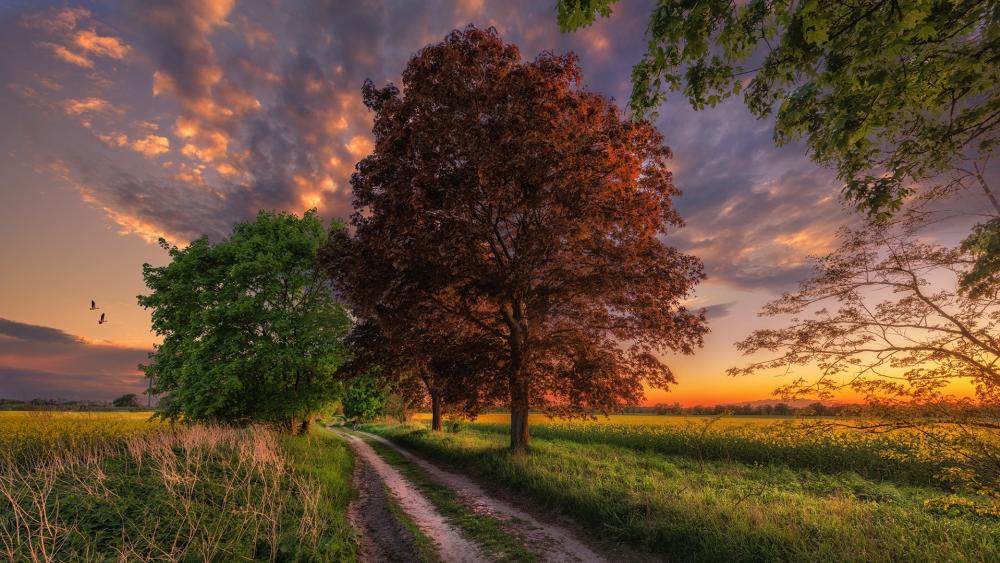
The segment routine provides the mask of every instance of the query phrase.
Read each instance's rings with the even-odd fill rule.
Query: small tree
[[[138,408],[139,406],[137,395],[133,393],[129,393],[116,398],[112,402],[112,406],[116,407],[127,408]]]
[[[360,248],[372,249],[389,267],[379,271],[389,277],[379,298],[386,308],[410,302],[433,305],[434,316],[453,334],[470,325],[483,335],[479,342],[495,352],[511,411],[511,448],[520,452],[529,443],[528,412],[533,407],[571,416],[614,409],[641,401],[646,385],[665,389],[675,378],[659,355],[669,351],[692,353],[706,331],[703,314],[690,312],[681,303],[703,276],[700,261],[663,244],[661,236],[682,223],[670,200],[679,191],[673,186],[661,135],[649,123],[627,121],[612,101],[581,88],[581,73],[574,55],[543,54],[533,61],[523,62],[516,47],[503,42],[495,31],[470,27],[418,52],[403,71],[403,88],[364,86],[364,102],[374,113],[375,152],[358,163],[352,182],[356,212],[352,218]]]
[[[333,375],[343,358],[342,340],[350,324],[344,310],[334,302],[325,278],[315,267],[317,250],[326,237],[325,229],[313,210],[300,217],[291,214],[261,212],[254,222],[236,224],[232,236],[214,245],[203,237],[182,249],[160,242],[171,258],[170,264],[159,268],[144,264],[143,275],[151,294],[138,297],[141,306],[152,309],[153,330],[164,338],[142,370],[155,381],[152,392],[168,394],[169,400],[161,401],[157,414],[168,419],[209,420],[244,423],[256,420],[279,423],[291,427],[300,420],[304,429],[311,415],[336,392]]]
[[[348,385],[343,398],[343,407],[345,418],[367,421],[376,419],[384,414],[387,401],[389,397],[389,393],[385,383],[380,377],[373,375],[355,377]]]

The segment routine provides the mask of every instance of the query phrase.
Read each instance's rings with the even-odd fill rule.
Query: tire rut
[[[447,563],[462,563],[490,561],[477,545],[465,537],[456,527],[449,523],[411,483],[377,454],[372,447],[354,434],[338,429],[333,429],[346,439],[356,455],[356,459],[363,464],[361,485],[366,488],[366,501],[378,498],[378,491],[389,491],[399,506],[434,545],[441,560]],[[413,561],[417,552],[411,533],[403,528],[410,540],[407,545],[405,535],[394,529],[403,527],[389,514],[391,521],[385,519],[378,504],[374,505],[376,515],[365,514],[359,498],[355,516],[359,521],[360,529],[367,533],[367,538],[362,538],[362,557],[372,557],[371,561]],[[381,505],[388,511],[387,499],[383,498]],[[402,555],[403,559],[393,559],[394,555]],[[401,541],[396,545],[390,545],[395,541]]]
[[[353,527],[360,533],[360,547],[358,560],[364,563],[386,562],[397,563],[412,561],[413,554],[417,552],[417,544],[412,532],[399,523],[389,508],[390,499],[383,483],[370,464],[361,461],[355,465],[353,481],[359,496],[348,506],[348,517]]]

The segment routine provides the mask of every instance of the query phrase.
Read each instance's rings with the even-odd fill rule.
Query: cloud
[[[360,158],[370,153],[373,147],[373,140],[368,136],[359,135],[354,137],[345,145],[349,153],[356,158]]]
[[[706,315],[709,320],[715,320],[729,316],[731,314],[733,306],[735,306],[737,302],[726,302],[724,303],[713,304],[705,307]]]
[[[59,329],[0,318],[0,397],[20,399],[44,398],[91,399],[109,399],[127,392],[141,392],[145,387],[142,375],[137,368],[139,363],[147,361],[149,350],[100,342],[90,342]]]
[[[46,11],[24,15],[21,19],[21,23],[24,27],[39,29],[51,34],[67,34],[77,27],[77,22],[90,18],[90,11],[82,7],[65,7],[63,8],[54,8]]]
[[[114,133],[116,134],[104,135],[98,134],[97,137],[110,146],[127,148],[151,158],[164,154],[170,151],[170,143],[168,138],[153,134],[148,134],[142,137],[131,139],[124,133]]]
[[[73,41],[62,43],[89,57],[121,55],[146,64],[145,75],[152,83],[151,103],[159,111],[134,114],[140,102],[129,103],[129,121],[173,122],[161,131],[128,130],[121,124],[97,133],[105,143],[157,159],[160,168],[140,170],[116,160],[77,159],[72,180],[82,196],[126,232],[152,242],[160,235],[179,242],[207,234],[216,239],[227,234],[234,222],[252,218],[259,208],[299,211],[316,206],[328,217],[350,214],[349,180],[354,164],[371,150],[371,115],[361,103],[359,88],[365,77],[382,84],[397,79],[408,58],[421,47],[470,22],[495,26],[529,58],[546,49],[579,52],[587,89],[625,98],[629,91],[627,66],[639,58],[645,45],[635,34],[648,23],[648,8],[629,5],[582,33],[560,34],[549,9],[532,4],[443,1],[435,11],[410,3],[379,4],[312,2],[290,12],[279,5],[187,0],[133,0],[117,27],[135,41],[124,50],[104,38],[117,36],[95,26],[93,36],[78,33],[92,27],[89,11],[59,11],[28,24]],[[736,98],[711,110],[693,112],[682,97],[672,95],[660,112],[659,127],[675,154],[675,182],[685,193],[675,201],[688,226],[667,237],[668,242],[702,258],[711,279],[736,288],[780,291],[809,273],[806,256],[828,249],[834,231],[846,218],[836,196],[839,187],[832,174],[811,164],[799,145],[775,149],[771,137],[772,123],[756,121]],[[82,120],[102,109],[84,104],[66,105]]]
[[[81,50],[91,55],[105,57],[118,60],[124,59],[130,50],[129,46],[119,39],[113,36],[103,36],[90,29],[77,31],[73,38],[73,44]]]
[[[170,94],[180,103],[181,113],[176,119],[175,130],[176,135],[185,140],[184,155],[191,159],[203,162],[210,162],[227,158],[228,144],[241,115],[259,104],[255,99],[228,79],[218,61],[212,39],[216,30],[230,25],[226,19],[233,6],[232,0],[184,1],[155,0],[130,3],[131,15],[142,33],[144,45],[158,67],[153,76],[153,92],[155,96]]]
[[[10,320],[4,318],[0,318],[0,335],[23,341],[48,343],[75,344],[83,342],[80,338],[69,334],[61,330],[49,327],[28,324]]]
[[[85,8],[67,8],[56,8],[22,17],[21,26],[38,30],[55,39],[52,41],[40,41],[35,44],[48,50],[59,60],[84,68],[91,69],[95,66],[94,57],[122,60],[130,53],[131,47],[118,37],[109,33],[103,34],[98,31],[99,23],[92,19],[90,11]]]
[[[170,150],[169,138],[151,134],[141,138],[133,140],[128,144],[129,148],[146,156],[151,157],[163,154]]]
[[[260,45],[272,45],[275,41],[274,35],[261,25],[256,23],[243,14],[238,20],[240,29],[246,42],[252,47]]]
[[[670,235],[666,240],[704,260],[709,279],[742,289],[778,292],[787,289],[811,273],[810,255],[821,255],[832,249],[837,228],[854,219],[839,202],[840,185],[833,173],[810,162],[798,144],[775,149],[771,140],[771,123],[753,120],[737,98],[713,109],[697,112],[675,104],[671,111],[662,110],[659,124],[675,154],[675,183],[684,193],[674,201],[686,222],[686,227]]]
[[[114,107],[106,100],[95,97],[90,97],[81,99],[68,99],[63,104],[63,108],[66,113],[74,116],[86,113],[95,113],[111,111]]]
[[[68,63],[85,68],[91,68],[95,65],[90,59],[83,55],[74,52],[62,45],[50,42],[39,42],[38,46],[43,47],[51,51],[56,58]]]

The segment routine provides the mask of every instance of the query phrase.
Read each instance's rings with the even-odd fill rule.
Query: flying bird
[[[105,318],[105,313],[102,313],[98,325],[103,324],[107,322]]]
[[[96,303],[93,299],[91,302],[90,310],[96,310],[100,308],[96,307]]]

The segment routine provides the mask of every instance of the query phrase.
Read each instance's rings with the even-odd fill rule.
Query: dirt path
[[[509,503],[491,496],[466,476],[446,471],[416,455],[379,436],[363,432],[356,433],[389,446],[414,463],[426,472],[435,480],[455,490],[467,505],[478,511],[489,514],[500,520],[511,523],[508,529],[520,537],[530,550],[541,555],[546,561],[559,562],[603,562],[608,561],[579,540],[569,530],[553,524],[540,522],[531,515]]]
[[[388,494],[380,478],[369,463],[355,463],[353,481],[359,497],[348,506],[348,517],[352,525],[360,534],[359,561],[364,563],[373,562],[406,562],[411,561],[418,548],[412,532],[399,523],[390,510]]]
[[[362,542],[362,556],[373,561],[412,561],[416,552],[412,542],[412,536],[401,532],[398,524],[388,511],[386,499],[366,507],[360,503],[369,501],[387,488],[403,510],[423,533],[435,544],[440,558],[447,563],[488,561],[489,557],[482,553],[478,546],[464,537],[459,530],[444,519],[427,499],[394,468],[387,464],[370,446],[355,435],[341,430],[336,431],[345,438],[363,466],[360,476],[362,480],[360,488],[364,497],[360,499],[352,517],[368,535]],[[374,508],[373,513],[367,513],[366,508]]]

